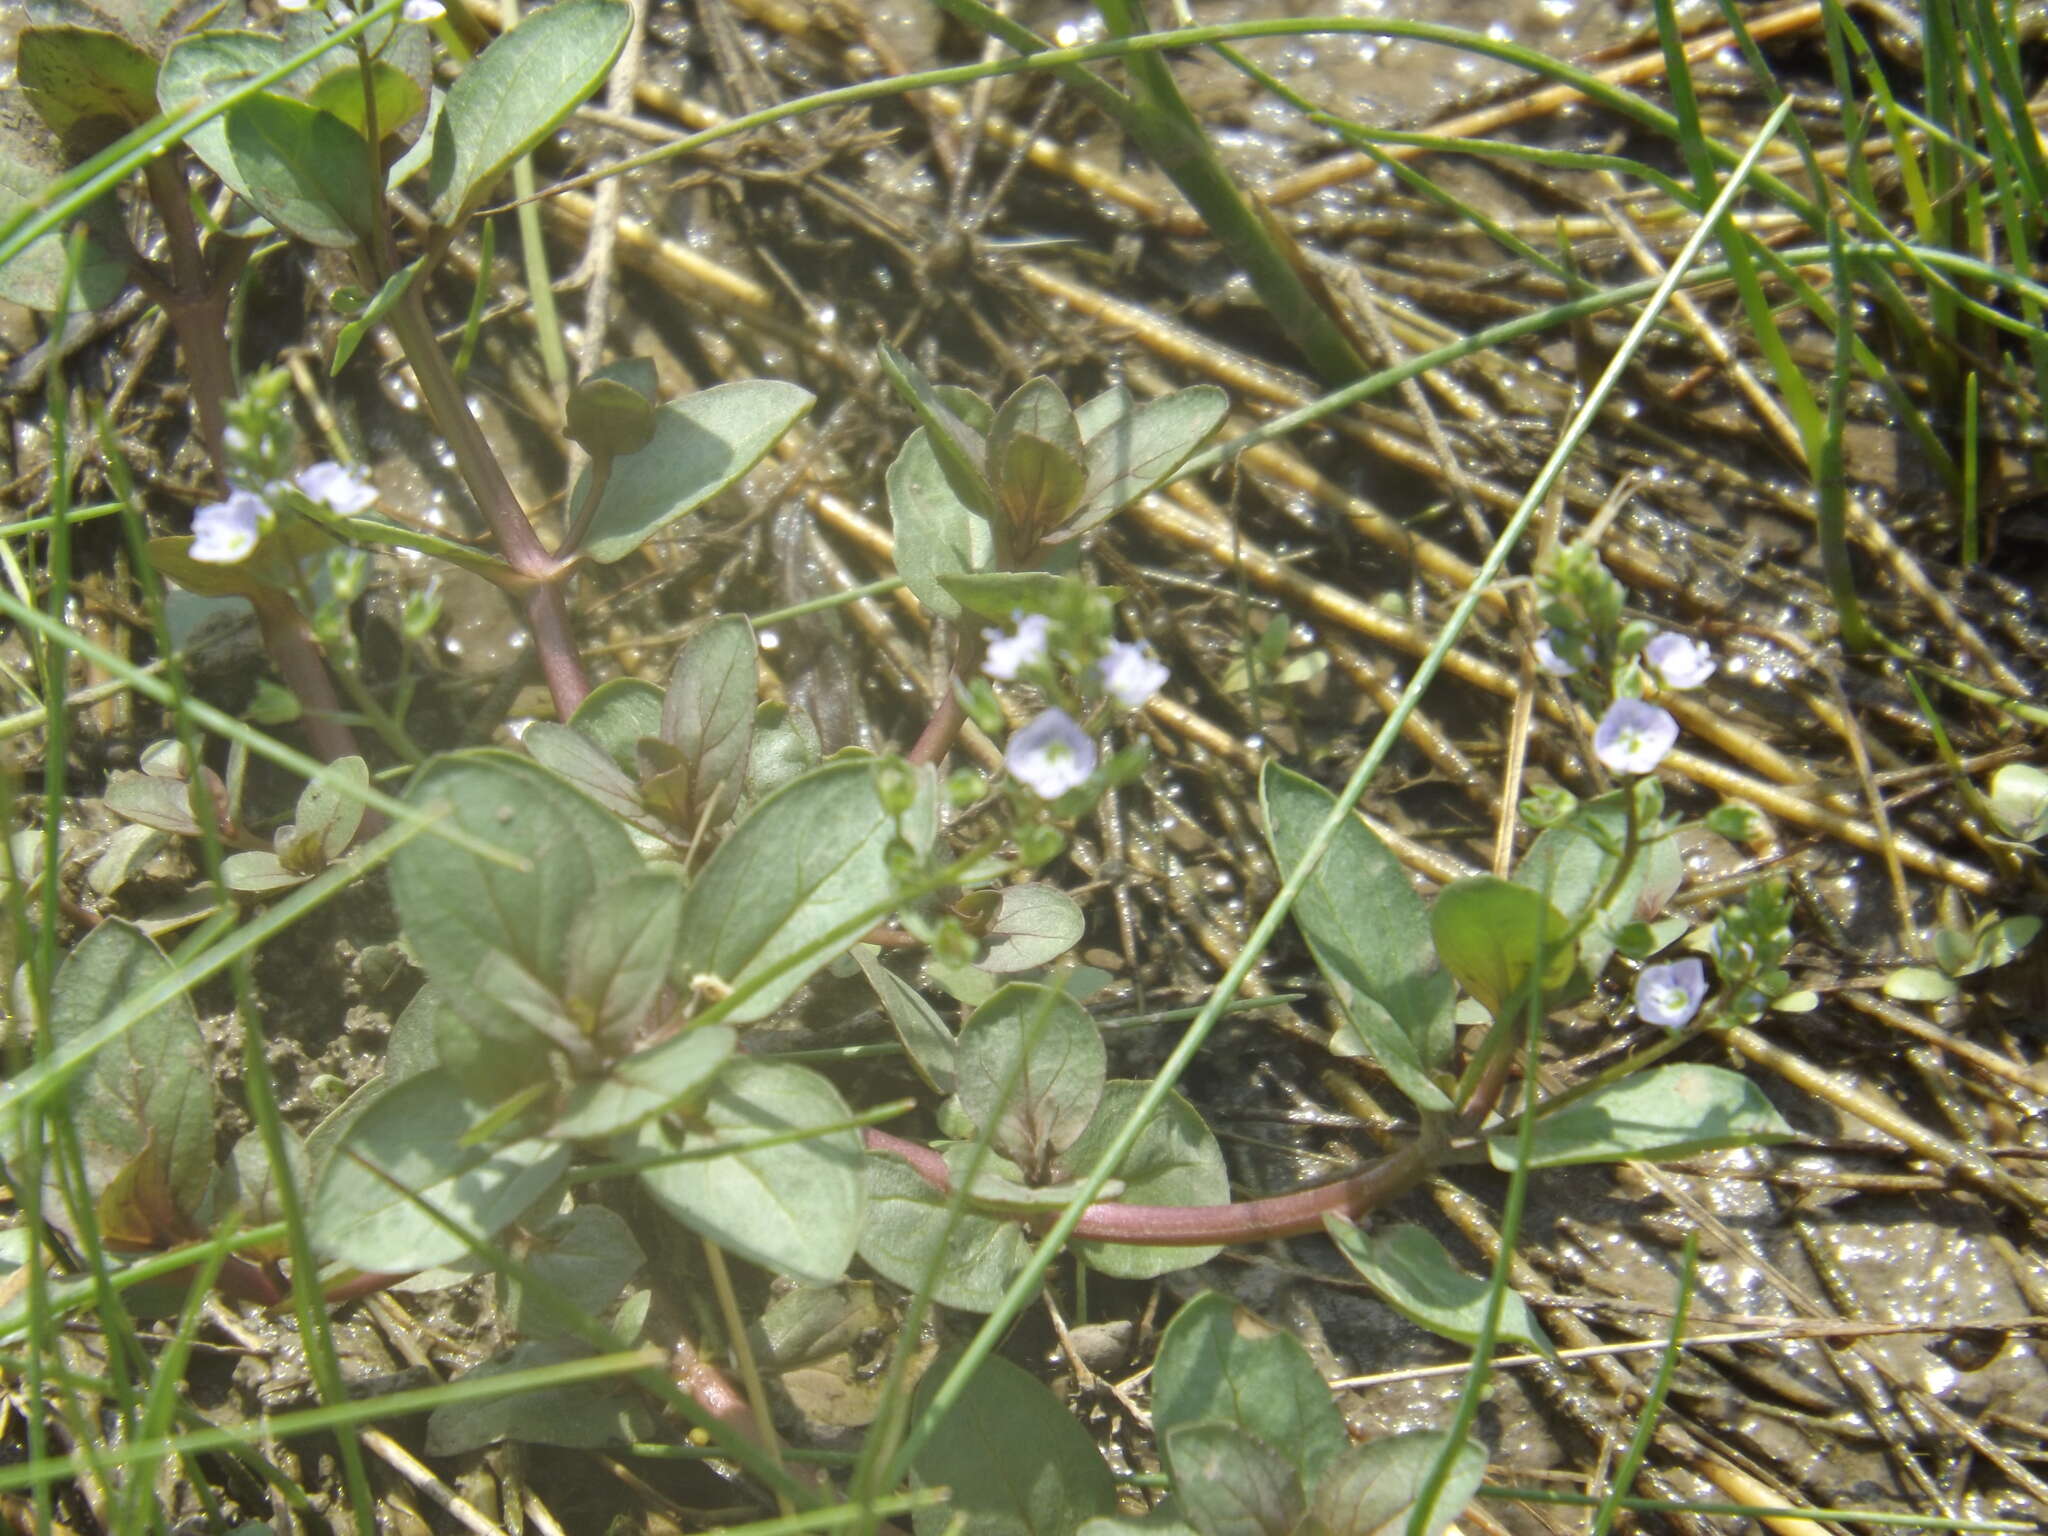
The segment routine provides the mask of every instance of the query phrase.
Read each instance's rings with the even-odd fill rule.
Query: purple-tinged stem
[[[566,566],[541,543],[466,401],[434,335],[415,285],[393,307],[390,320],[437,423],[454,453],[458,469],[507,564],[534,584],[525,595],[525,617],[558,714],[565,722],[591,690],[576,644],[563,588]]]
[[[1076,1238],[1144,1246],[1214,1246],[1261,1241],[1319,1231],[1327,1214],[1357,1215],[1384,1204],[1410,1189],[1428,1173],[1434,1161],[1424,1141],[1408,1144],[1344,1179],[1279,1196],[1215,1206],[1143,1206],[1106,1202],[1090,1206],[1073,1232]],[[899,1157],[940,1193],[950,1192],[950,1180],[940,1152],[870,1127],[863,1132],[869,1150]]]
[[[266,649],[301,707],[300,722],[317,755],[327,762],[358,754],[359,748],[348,725],[340,717],[342,707],[321,654],[300,610],[283,593],[267,589],[251,597]]]
[[[956,739],[967,718],[960,694],[981,664],[985,647],[978,624],[974,623],[972,615],[962,615],[963,628],[956,646],[954,661],[943,684],[939,702],[908,756],[910,762],[918,764],[936,764],[942,761]]]

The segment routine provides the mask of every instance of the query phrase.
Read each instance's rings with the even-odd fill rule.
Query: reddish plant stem
[[[390,321],[437,423],[455,455],[457,467],[508,565],[532,583],[524,598],[525,618],[559,716],[566,721],[591,690],[575,641],[563,586],[568,574],[565,564],[543,546],[480,428],[437,341],[415,284],[391,310]]]
[[[524,601],[526,623],[533,636],[542,672],[561,721],[567,722],[591,690],[576,642],[562,581],[557,578],[530,589]]]
[[[341,706],[323,658],[305,620],[295,604],[280,591],[266,589],[250,597],[267,650],[302,709],[300,722],[316,752],[325,762],[359,754],[350,727],[340,718]]]
[[[671,1381],[733,1435],[771,1451],[777,1444],[773,1428],[761,1424],[743,1393],[719,1369],[706,1360],[689,1339],[678,1336],[669,1353],[669,1372]],[[823,1469],[793,1463],[783,1468],[795,1479],[813,1488],[825,1487]]]
[[[857,942],[888,948],[920,948],[925,941],[898,927],[885,923],[872,929],[861,937]]]
[[[225,404],[234,389],[233,368],[226,341],[229,272],[211,274],[189,203],[183,151],[176,146],[144,167],[145,182],[151,202],[164,226],[170,271],[169,291],[156,293],[184,354],[191,396],[205,447],[217,467],[225,466]]]
[[[1487,1065],[1458,1118],[1459,1129],[1466,1134],[1475,1133],[1498,1101],[1517,1062],[1516,1052],[1511,1049],[1501,1049]]]
[[[267,1307],[281,1306],[289,1300],[289,1291],[272,1266],[257,1263],[239,1255],[229,1255],[223,1264],[216,1278],[215,1287],[221,1294]],[[196,1266],[162,1278],[169,1284],[188,1280],[198,1270]]]
[[[1142,1206],[1105,1202],[1090,1206],[1073,1232],[1077,1238],[1145,1246],[1213,1246],[1260,1241],[1320,1231],[1325,1214],[1358,1215],[1386,1203],[1415,1186],[1433,1167],[1436,1149],[1424,1138],[1406,1145],[1344,1179],[1279,1196],[1215,1206]],[[938,1192],[951,1192],[944,1158],[935,1150],[870,1127],[863,1132],[869,1150],[899,1157]]]
[[[943,760],[967,719],[960,695],[981,663],[985,647],[979,625],[973,622],[974,616],[963,613],[961,622],[965,625],[956,644],[954,661],[943,684],[940,701],[908,755],[909,762],[920,764],[936,764]]]
[[[501,555],[520,574],[537,581],[555,573],[555,561],[541,543],[511,487],[496,456],[484,436],[439,345],[415,284],[400,297],[388,316],[438,426],[449,443],[461,475],[493,535]]]

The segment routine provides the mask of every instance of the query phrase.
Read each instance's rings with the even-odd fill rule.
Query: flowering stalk
[[[145,186],[164,227],[169,274],[137,257],[137,278],[162,308],[179,341],[201,438],[222,484],[229,459],[226,439],[227,403],[235,382],[226,321],[234,279],[246,258],[250,243],[221,237],[211,254],[202,244],[191,206],[184,148],[175,145],[144,166]],[[272,601],[252,600],[266,650],[303,708],[302,722],[314,751],[328,762],[358,753],[352,730],[341,718],[341,705],[323,658],[302,617],[288,600],[272,595]]]

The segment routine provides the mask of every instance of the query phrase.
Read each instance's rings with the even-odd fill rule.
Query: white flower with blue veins
[[[983,629],[983,635],[988,644],[983,670],[988,676],[1005,681],[1014,681],[1025,668],[1045,663],[1049,649],[1050,617],[1016,611],[1012,615],[1014,630],[1008,633],[995,629]]]
[[[446,14],[442,0],[406,0],[401,9],[401,17],[405,22],[425,24],[439,19]]]
[[[365,476],[332,461],[321,461],[300,472],[295,478],[296,485],[310,500],[320,503],[345,516],[352,516],[372,506],[378,500],[378,493]]]
[[[1142,643],[1111,641],[1097,669],[1103,688],[1107,694],[1126,709],[1138,709],[1153,697],[1168,680],[1169,672]]]
[[[1011,774],[1045,800],[1052,800],[1085,783],[1097,765],[1097,745],[1068,714],[1057,708],[1049,708],[1012,737],[1005,752],[1005,763]]]
[[[1597,758],[1612,772],[1637,776],[1652,771],[1676,743],[1679,732],[1675,719],[1662,708],[1642,700],[1625,698],[1614,701],[1599,723],[1593,740]]]
[[[1700,687],[1708,681],[1717,669],[1718,664],[1707,645],[1677,633],[1663,632],[1652,638],[1644,649],[1644,663],[1662,687],[1674,690],[1686,690]]]
[[[259,495],[243,489],[236,489],[225,501],[202,506],[194,515],[192,541],[187,551],[191,558],[200,562],[225,565],[241,563],[253,552],[272,519],[271,509]]]
[[[1635,991],[1636,1012],[1647,1022],[1666,1028],[1680,1028],[1690,1023],[1697,1013],[1706,994],[1707,984],[1704,963],[1696,957],[1646,968],[1639,975]]]

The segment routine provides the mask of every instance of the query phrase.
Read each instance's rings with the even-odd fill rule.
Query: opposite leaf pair
[[[1048,550],[1067,545],[1152,488],[1166,481],[1224,421],[1228,397],[1214,386],[1196,386],[1141,404],[1117,386],[1074,409],[1050,379],[1033,378],[996,409],[964,389],[934,385],[898,351],[884,344],[883,369],[922,423],[892,464],[887,477],[899,572],[921,602],[944,617],[959,618],[962,604],[944,583],[947,577],[1034,569]]]

